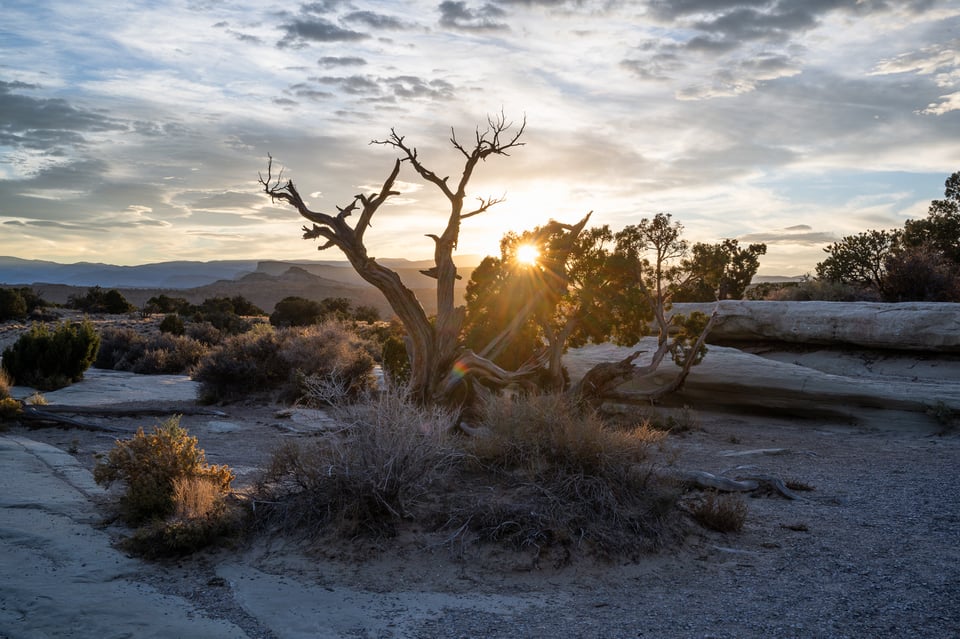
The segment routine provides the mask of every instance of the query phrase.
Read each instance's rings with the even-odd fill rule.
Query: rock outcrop
[[[949,353],[960,353],[960,303],[898,303],[894,304],[849,302],[778,302],[727,300],[720,303],[718,317],[708,341],[721,344],[741,342],[773,341],[801,344]],[[675,304],[676,312],[686,313],[696,310],[710,314],[715,304]]]

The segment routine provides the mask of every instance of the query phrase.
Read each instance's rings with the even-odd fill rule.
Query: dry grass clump
[[[288,444],[276,452],[257,489],[253,502],[256,523],[269,528],[321,532],[328,527],[348,538],[358,535],[389,536],[395,533],[399,522],[418,518],[421,506],[434,494],[442,492],[462,455],[452,443],[448,434],[454,418],[445,411],[420,407],[400,393],[390,393],[366,403],[337,408],[336,415],[344,427],[309,444]]]
[[[388,391],[369,401],[336,407],[332,412],[342,426],[307,444],[288,444],[276,452],[252,499],[256,524],[264,529],[308,531],[319,536],[330,534],[346,538],[394,536],[406,525],[457,543],[492,542],[533,553],[538,560],[555,552],[558,564],[567,561],[575,551],[607,557],[635,557],[660,545],[670,535],[679,489],[656,480],[652,472],[653,451],[667,436],[644,425],[618,429],[608,428],[595,413],[581,411],[562,396],[489,397],[484,401],[474,436],[453,435],[455,418],[445,410],[421,408],[398,391]]]
[[[699,524],[707,528],[721,532],[739,532],[744,526],[747,515],[747,505],[739,495],[729,494],[722,494],[711,491],[706,493],[704,497],[693,504],[691,508],[691,513]]]
[[[97,483],[108,485],[118,481],[122,482],[126,489],[120,500],[121,517],[128,523],[136,526],[152,519],[162,519],[175,514],[175,484],[178,480],[201,479],[212,482],[221,494],[228,493],[234,476],[227,466],[206,465],[204,450],[197,448],[197,439],[190,436],[179,424],[179,416],[174,416],[154,428],[153,432],[148,434],[141,428],[129,440],[118,440],[105,459],[100,460],[94,470],[94,477]]]
[[[678,497],[677,489],[657,482],[651,474],[651,452],[667,435],[642,424],[629,428],[611,429],[595,413],[582,411],[563,395],[544,395],[515,398],[491,397],[484,402],[481,419],[488,434],[469,441],[466,449],[474,455],[476,481],[493,485],[484,502],[460,508],[456,515],[483,539],[504,541],[515,547],[540,551],[553,546],[563,547],[562,562],[572,548],[580,547],[601,556],[636,556],[659,545],[669,530],[668,522]]]
[[[94,478],[98,483],[108,485],[118,481],[125,485],[125,490],[119,501],[120,516],[129,524],[138,528],[126,544],[129,550],[148,557],[179,555],[190,553],[213,543],[236,529],[240,522],[240,509],[229,501],[231,483],[235,477],[228,467],[206,465],[204,451],[196,447],[197,440],[179,426],[179,417],[172,417],[147,434],[141,428],[131,439],[118,441],[105,459],[99,461],[94,471]]]
[[[9,398],[11,389],[13,385],[13,380],[11,375],[4,369],[0,366],[0,400]]]

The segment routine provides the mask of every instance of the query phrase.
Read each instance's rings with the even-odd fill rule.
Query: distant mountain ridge
[[[122,266],[92,262],[65,264],[50,261],[26,259],[0,255],[0,285],[56,284],[81,287],[190,289],[207,285],[218,281],[238,279],[250,273],[260,272],[280,276],[292,267],[302,268],[316,275],[341,281],[345,279],[358,283],[359,278],[346,260],[233,260],[201,261],[173,261],[130,266]],[[378,262],[399,270],[414,272],[434,266],[432,260],[413,261],[400,258],[381,258]],[[462,256],[455,259],[461,267],[471,269],[481,261],[478,256]]]

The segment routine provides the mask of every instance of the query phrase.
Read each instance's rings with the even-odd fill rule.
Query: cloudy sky
[[[0,254],[35,259],[133,264],[184,259],[329,259],[341,257],[300,238],[301,219],[292,210],[269,203],[256,182],[270,153],[316,209],[327,213],[380,186],[396,157],[390,147],[368,144],[397,130],[436,174],[457,176],[463,164],[449,143],[451,126],[463,140],[500,111],[518,124],[526,118],[525,145],[478,167],[470,197],[506,196],[504,203],[464,223],[460,253],[491,254],[504,231],[529,228],[553,218],[573,222],[592,209],[594,222],[620,228],[661,211],[673,214],[693,241],[763,241],[769,246],[760,273],[794,275],[812,271],[827,242],[871,228],[892,228],[924,214],[929,200],[942,196],[945,177],[960,169],[960,0],[656,0],[630,1],[478,0],[273,2],[269,0],[144,0],[6,0],[0,35]],[[379,212],[368,235],[372,256],[426,258],[445,219],[444,203],[406,167],[401,175],[401,195]]]

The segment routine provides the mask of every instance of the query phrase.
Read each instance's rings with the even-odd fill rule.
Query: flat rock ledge
[[[772,341],[810,345],[853,346],[862,348],[960,353],[960,303],[878,303],[810,301],[800,302],[726,300],[719,303],[718,317],[709,339],[713,343]],[[716,305],[708,304],[675,304],[674,311],[682,313],[697,311],[710,314]]]

